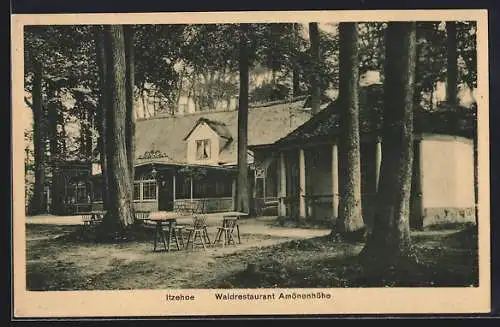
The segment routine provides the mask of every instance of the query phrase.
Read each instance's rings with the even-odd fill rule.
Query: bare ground
[[[287,228],[276,226],[274,218],[247,219],[241,222],[242,244],[228,247],[212,247],[206,250],[200,249],[153,253],[151,241],[147,240],[113,244],[103,244],[70,241],[64,236],[82,227],[77,225],[26,224],[27,258],[27,287],[31,290],[99,290],[122,289],[281,287],[341,287],[364,286],[468,286],[477,284],[477,236],[472,232],[457,229],[414,233],[413,239],[423,264],[404,272],[393,271],[384,276],[378,275],[361,266],[356,256],[363,247],[362,243],[349,243],[333,242],[326,237],[330,230],[323,229]],[[213,239],[218,221],[215,217],[210,222],[209,233]]]

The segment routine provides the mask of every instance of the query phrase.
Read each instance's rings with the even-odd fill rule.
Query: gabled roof
[[[457,135],[472,138],[475,118],[475,108],[452,107],[444,103],[432,111],[426,110],[418,106],[415,111],[414,118],[414,131],[417,133],[431,133]],[[275,145],[281,145],[305,142],[327,140],[333,137],[340,135],[342,126],[340,113],[342,112],[337,99],[324,109],[293,131],[283,138],[277,141]],[[383,85],[377,84],[372,85],[360,88],[359,95],[359,108],[360,134],[370,134],[380,135],[383,121]]]
[[[221,137],[227,140],[232,140],[232,136],[229,130],[224,122],[217,121],[208,119],[209,118],[202,117],[201,116],[196,123],[186,136],[185,136],[183,140],[187,140],[192,133],[201,123],[205,123]]]
[[[237,111],[214,111],[212,112],[204,112],[173,117],[169,116],[138,120],[136,124],[135,141],[135,155],[136,161],[139,165],[142,159],[138,159],[146,152],[151,151],[165,153],[167,157],[156,159],[168,163],[186,163],[186,142],[185,138],[201,119],[211,126],[219,135],[231,136],[226,145],[219,154],[220,164],[236,163],[237,154]],[[305,122],[311,117],[310,110],[302,109],[303,100],[290,103],[284,103],[248,109],[248,146],[255,145],[272,144],[292,131]]]

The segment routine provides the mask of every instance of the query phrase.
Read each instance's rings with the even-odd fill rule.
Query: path
[[[276,217],[263,217],[244,219],[240,220],[240,230],[242,234],[250,234],[267,235],[276,237],[291,238],[298,238],[298,239],[315,237],[327,235],[330,231],[326,229],[292,228],[275,226]],[[39,216],[26,217],[26,223],[29,224],[66,225],[78,225],[82,224],[81,216],[62,216],[43,215]],[[219,226],[222,219],[221,214],[207,214],[206,216],[210,231],[216,232],[216,226]],[[177,220],[182,224],[187,224],[191,223],[191,219],[189,218]]]

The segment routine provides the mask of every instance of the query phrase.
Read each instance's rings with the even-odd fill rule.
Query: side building
[[[474,178],[476,169],[474,163],[474,144],[476,108],[457,107],[451,108],[444,103],[432,111],[427,111],[419,107],[415,109],[414,124],[414,159],[411,198],[411,226],[416,229],[429,225],[469,221],[474,222],[476,200]],[[333,221],[338,217],[339,191],[339,142],[342,126],[338,102],[336,101],[289,134],[272,144],[254,145],[250,147],[259,161],[264,162],[270,158],[278,158],[278,183],[279,215],[285,217]],[[381,139],[383,95],[382,85],[375,85],[360,88],[360,134],[362,210],[365,223],[371,225],[373,219],[382,159],[383,138]]]

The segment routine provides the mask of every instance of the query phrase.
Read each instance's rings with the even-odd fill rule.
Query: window
[[[69,182],[66,186],[66,196],[65,203],[72,203],[70,204],[79,203],[90,203],[90,201],[86,183],[82,181],[76,181],[74,180]]]
[[[210,159],[211,146],[210,141],[209,139],[206,139],[202,140],[197,140],[196,143],[196,156],[197,160],[201,160]]]
[[[140,200],[141,198],[140,189],[141,191],[141,183],[139,182],[134,182],[134,189],[133,200]]]
[[[157,183],[155,178],[151,174],[147,174],[142,176],[140,181],[134,181],[134,190],[133,199],[134,201],[155,200],[157,199]]]
[[[102,202],[103,200],[102,196],[102,192],[101,185],[98,184],[94,186],[93,191],[93,201],[96,202]]]
[[[215,193],[216,197],[228,197],[232,196],[232,180],[226,179],[224,179],[220,178],[222,179],[216,181],[215,186]]]
[[[143,200],[156,200],[156,181],[146,181],[142,183],[143,191],[142,201]]]

